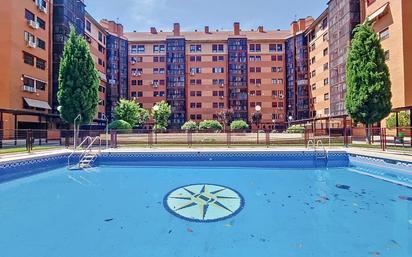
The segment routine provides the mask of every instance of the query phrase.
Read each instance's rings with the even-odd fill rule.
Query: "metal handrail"
[[[83,152],[80,156],[79,160],[80,159],[81,160],[86,154],[90,152],[93,146],[97,139],[98,141],[99,139],[99,155],[101,152],[101,138],[100,136],[96,136],[88,146]]]
[[[314,141],[311,139],[309,140],[308,140],[307,144],[307,148],[309,148],[310,143],[312,143],[314,151],[315,149],[316,151],[316,146]]]
[[[68,168],[70,165],[70,158],[75,154],[77,149],[78,148],[82,147],[84,143],[88,141],[88,140],[92,140],[92,137],[88,136],[77,146],[77,148],[75,148],[74,149],[72,153],[68,156]]]
[[[321,146],[323,150],[324,156],[325,158],[329,158],[328,157],[327,151],[322,141],[320,140],[318,140],[316,144],[316,148],[317,147]]]

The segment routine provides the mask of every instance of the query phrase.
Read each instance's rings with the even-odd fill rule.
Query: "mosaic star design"
[[[165,207],[172,213],[182,218],[195,221],[214,221],[223,219],[235,215],[243,206],[243,198],[235,191],[226,187],[216,185],[201,184],[197,185],[192,185],[179,188],[173,191],[166,196],[165,201]]]

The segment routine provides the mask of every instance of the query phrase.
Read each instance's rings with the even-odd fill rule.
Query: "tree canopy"
[[[135,126],[140,127],[144,125],[146,123],[149,118],[149,112],[143,108],[138,105],[134,100],[131,100],[121,99],[117,104],[114,110],[114,116],[116,120],[123,120],[130,124],[133,128]]]
[[[58,80],[59,84],[57,95],[59,104],[59,111],[62,119],[70,124],[74,123],[74,120],[80,113],[81,117],[78,124],[87,124],[92,121],[96,114],[99,101],[98,91],[99,87],[99,77],[95,67],[95,64],[90,54],[88,43],[82,37],[77,35],[73,27],[72,28],[68,39],[65,44],[62,58],[60,63]]]
[[[346,73],[347,88],[346,99],[345,103],[347,112],[355,122],[359,122],[369,126],[374,123],[379,122],[389,114],[392,108],[391,99],[391,85],[389,71],[385,61],[385,55],[377,35],[374,31],[370,22],[365,23],[357,26],[354,31],[354,37],[351,43],[347,65],[347,75]]]
[[[163,130],[167,129],[168,125],[168,120],[171,114],[171,109],[170,105],[166,102],[165,101],[161,101],[154,106],[152,108],[152,115],[154,122],[154,129],[157,130]]]

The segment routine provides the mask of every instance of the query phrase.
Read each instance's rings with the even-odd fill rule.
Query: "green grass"
[[[0,151],[0,155],[4,154],[21,153],[28,152],[26,148],[27,147],[15,147],[13,148],[1,148]],[[63,147],[55,146],[37,146],[33,148],[32,152],[49,150],[62,148]]]

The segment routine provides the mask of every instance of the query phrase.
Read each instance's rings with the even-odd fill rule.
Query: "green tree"
[[[195,131],[199,128],[198,127],[197,123],[191,120],[188,121],[182,125],[181,129],[187,131]]]
[[[95,64],[90,54],[88,43],[82,37],[77,35],[73,27],[72,28],[68,39],[65,44],[62,58],[60,62],[58,83],[59,81],[59,86],[57,94],[58,100],[60,105],[58,109],[63,120],[70,124],[74,123],[75,119],[80,113],[81,117],[78,124],[87,124],[92,121],[96,114],[99,101],[98,91],[99,87],[99,77],[95,67]]]
[[[391,85],[389,71],[385,61],[385,56],[378,37],[374,31],[370,22],[366,22],[357,26],[354,31],[354,36],[350,47],[346,70],[347,91],[345,104],[347,112],[355,122],[359,122],[364,124],[366,128],[366,139],[369,144],[371,141],[371,129],[372,124],[379,122],[389,114],[392,108],[391,99]]]
[[[222,123],[223,123],[224,127],[225,130],[227,126],[233,121],[234,113],[232,109],[228,109],[217,113],[217,120]]]
[[[123,120],[130,124],[132,127],[137,126],[137,127],[141,127],[146,123],[149,118],[149,112],[143,108],[138,105],[134,100],[131,100],[121,99],[117,104],[114,110],[114,116],[116,120]]]
[[[245,130],[249,128],[249,125],[243,120],[237,120],[233,121],[230,125],[231,130]]]
[[[167,102],[163,101],[162,101],[153,106],[152,109],[152,116],[154,121],[154,125],[153,129],[156,130],[166,130],[168,126],[168,120],[171,114],[171,108]]]
[[[117,130],[121,130],[132,129],[132,126],[127,122],[123,120],[116,120],[114,121],[109,124],[109,128],[112,129]]]
[[[205,120],[201,122],[200,121],[199,128],[201,130],[212,130],[217,132],[222,130],[223,128],[223,126],[218,121],[214,120]]]
[[[398,118],[399,127],[405,127],[412,126],[412,124],[408,124],[410,123],[410,114],[404,111],[400,112],[399,111]],[[386,124],[387,128],[392,129],[396,127],[396,114],[392,114],[386,121]]]

